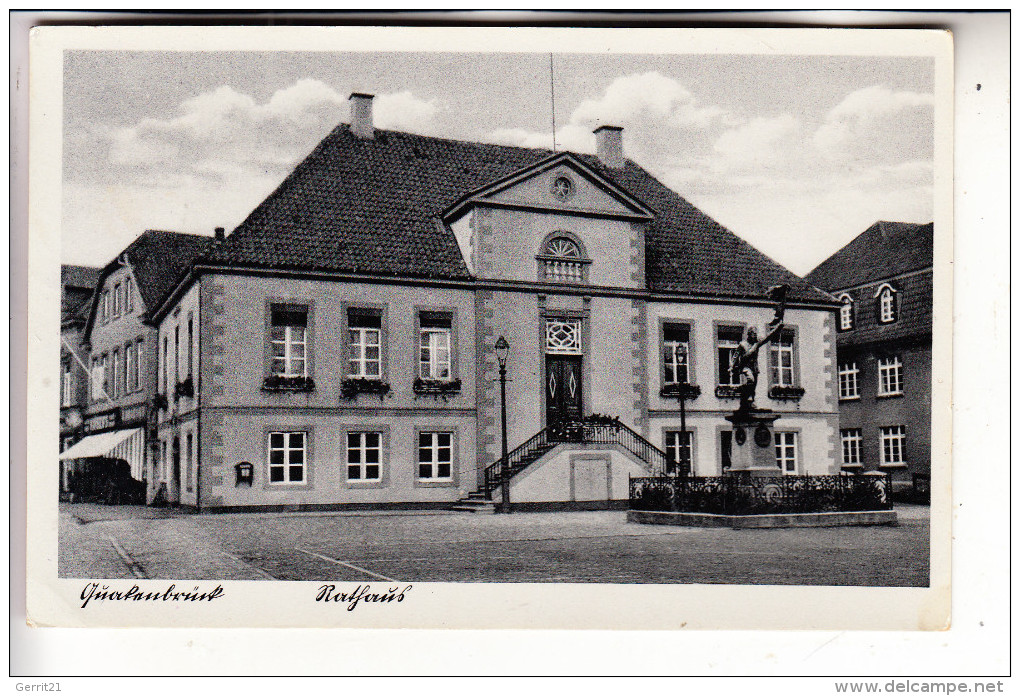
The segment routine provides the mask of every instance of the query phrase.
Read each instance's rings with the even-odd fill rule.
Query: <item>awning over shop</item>
[[[141,428],[129,429],[112,431],[88,436],[60,454],[59,461],[88,457],[104,456],[109,453],[119,445],[131,437],[140,432]]]

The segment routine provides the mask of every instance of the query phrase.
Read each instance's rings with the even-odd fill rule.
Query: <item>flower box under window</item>
[[[391,391],[390,384],[378,379],[354,378],[343,379],[341,386],[341,397],[346,400],[353,400],[360,394],[371,394],[378,395],[380,399]]]
[[[168,400],[166,394],[157,394],[153,398],[153,405],[156,409],[163,410],[168,410]]]
[[[697,398],[701,394],[701,390],[700,386],[693,384],[669,383],[663,386],[660,390],[660,396],[671,398],[680,398],[682,394],[684,398],[691,399]]]
[[[415,394],[424,395],[452,395],[460,393],[462,386],[461,379],[447,380],[423,379],[419,378],[414,381],[413,390]]]
[[[774,386],[769,389],[768,395],[770,399],[781,400],[799,400],[805,393],[805,388],[796,386]]]
[[[314,391],[315,387],[314,381],[311,377],[301,376],[292,376],[270,375],[264,381],[262,388],[263,391],[279,392],[291,391],[289,392],[309,392]]]
[[[176,384],[175,391],[175,398],[178,399],[183,397],[194,398],[194,382],[191,376]]]
[[[740,398],[740,390],[739,386],[731,385],[718,385],[715,389],[715,395],[719,398]]]

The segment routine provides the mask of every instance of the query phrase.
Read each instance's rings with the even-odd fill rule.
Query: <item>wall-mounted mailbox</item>
[[[241,462],[235,465],[236,479],[236,487],[244,484],[251,486],[253,482],[253,465],[248,462]]]

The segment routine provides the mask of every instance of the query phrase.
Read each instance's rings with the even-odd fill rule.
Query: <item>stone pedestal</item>
[[[733,425],[733,435],[731,453],[731,467],[729,471],[730,475],[753,476],[775,476],[783,474],[776,464],[773,428],[773,424],[781,416],[769,409],[739,409],[724,418]]]

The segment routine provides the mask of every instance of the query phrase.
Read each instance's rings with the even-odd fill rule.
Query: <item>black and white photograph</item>
[[[59,260],[59,344],[52,310],[53,439],[31,466],[56,547],[43,564],[67,593],[68,612],[110,606],[115,626],[139,606],[158,613],[169,600],[212,612],[232,593],[300,590],[310,604],[335,604],[397,627],[404,604],[441,602],[442,592],[608,592],[769,591],[849,598],[834,611],[850,627],[940,629],[949,621],[948,511],[951,440],[938,404],[949,404],[951,343],[952,252],[952,42],[935,31],[781,31],[773,48],[721,30],[685,30],[683,51],[661,34],[619,45],[611,32],[559,30],[562,40],[505,30],[419,29],[421,47],[404,49],[400,32],[374,43],[350,28],[306,34],[305,41],[202,42],[185,30],[175,44],[164,29],[36,45],[59,80],[45,92],[58,184],[45,215],[53,283]],[[911,599],[858,611],[861,590]],[[828,626],[828,618],[808,612],[807,625]],[[233,620],[258,626],[258,614]]]

